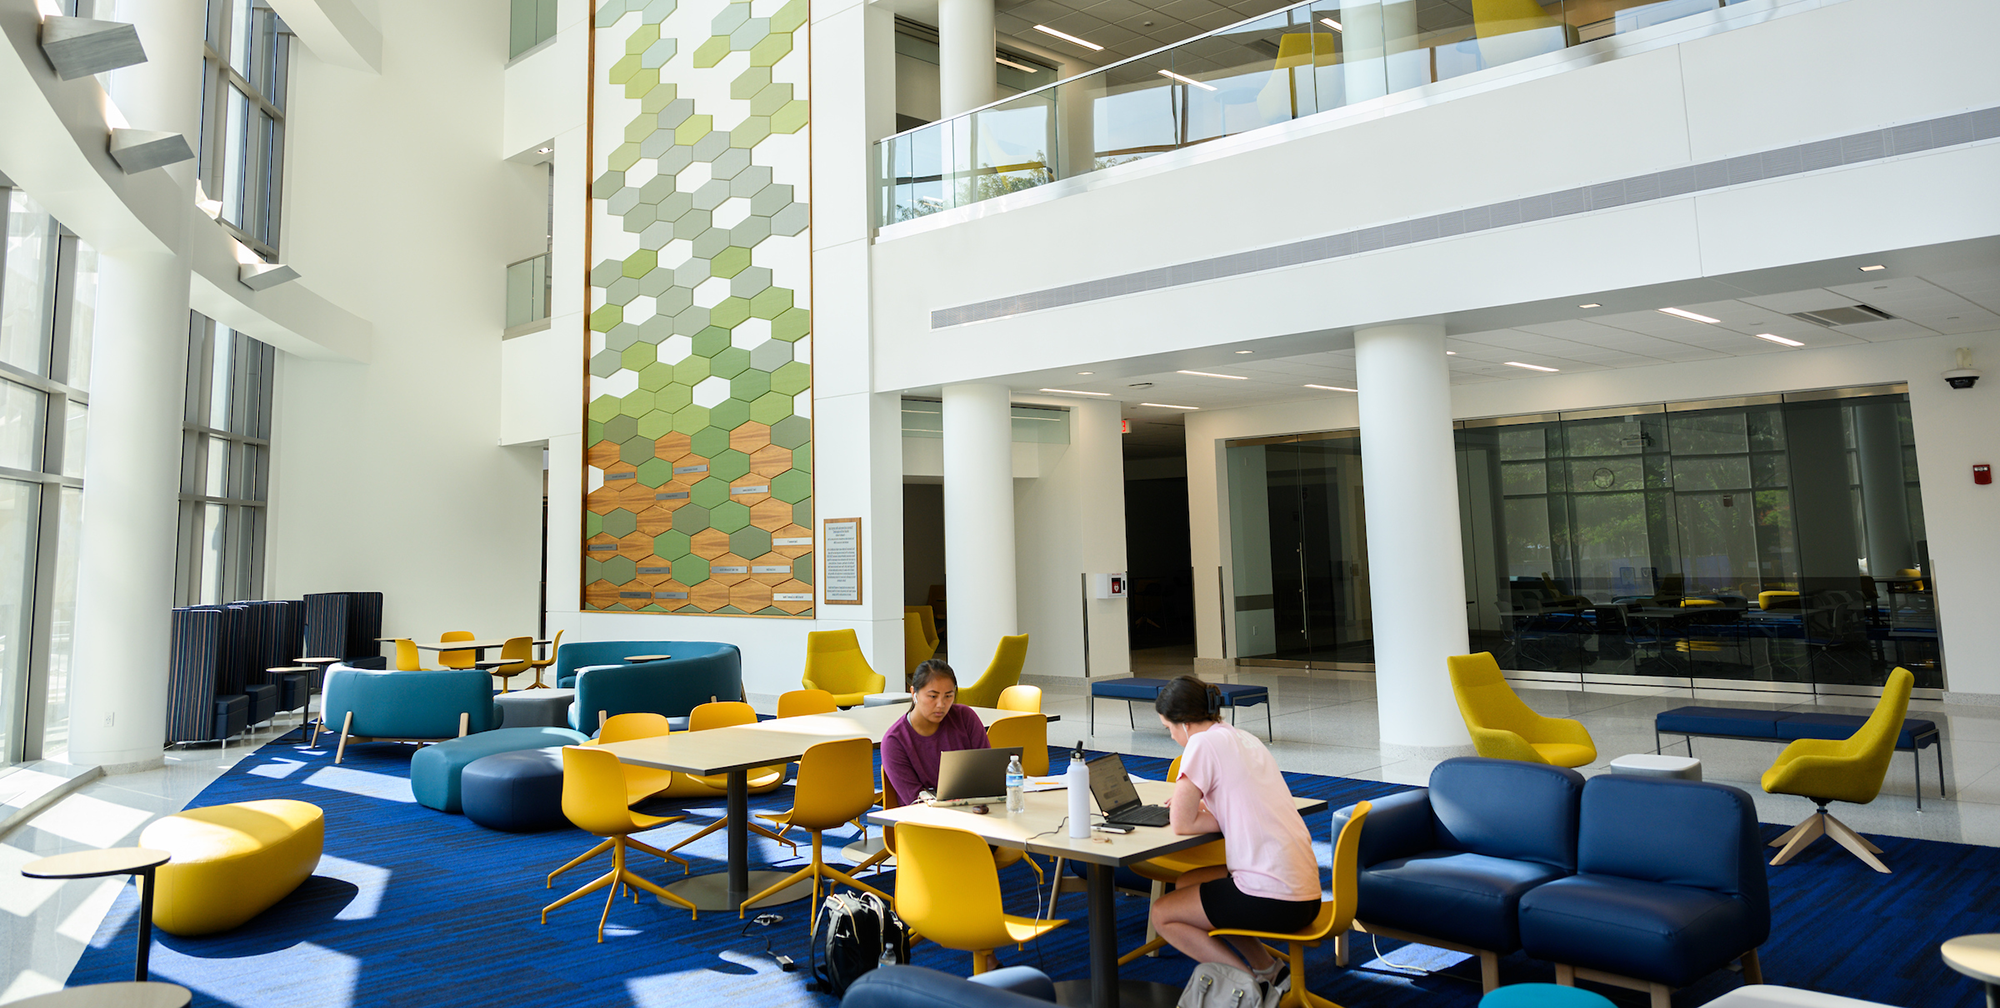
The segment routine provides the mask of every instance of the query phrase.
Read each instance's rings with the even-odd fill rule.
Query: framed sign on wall
[[[863,584],[861,558],[861,518],[848,518],[824,519],[820,553],[824,562],[822,600],[829,605],[863,604]]]

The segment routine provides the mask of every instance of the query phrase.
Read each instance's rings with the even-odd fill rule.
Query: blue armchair
[[[840,1008],[1045,1008],[1057,999],[1054,985],[1046,975],[1030,967],[1009,967],[993,970],[968,979],[928,968],[912,966],[884,966],[870,971],[855,981],[843,997]]]
[[[1668,1005],[1672,989],[1687,985],[1739,958],[1746,983],[1761,983],[1757,949],[1770,933],[1770,903],[1753,799],[1740,789],[1719,784],[1609,775],[1592,778],[1583,790],[1576,875],[1538,887],[1520,900],[1521,943],[1528,955],[1557,964],[1557,982],[1571,984],[1579,977],[1649,992],[1654,1005]]]
[[[1356,930],[1475,954],[1480,962],[1483,988],[1490,992],[1499,985],[1498,958],[1521,948],[1518,907],[1525,893],[1574,873],[1577,862],[1577,831],[1584,778],[1569,768],[1497,759],[1468,757],[1446,760],[1433,769],[1428,788],[1376,799],[1361,839]],[[1337,835],[1352,810],[1335,812],[1332,827]],[[1337,962],[1347,965],[1346,936],[1336,942]]]
[[[437,741],[490,730],[501,724],[500,709],[493,699],[490,676],[478,669],[391,671],[363,669],[339,663],[329,667],[324,687],[323,724],[341,724],[335,763],[341,762],[349,741]]]
[[[683,728],[691,709],[714,698],[737,700],[742,694],[741,655],[735,644],[709,642],[655,642],[615,642],[620,655],[643,653],[631,649],[642,646],[673,655],[667,660],[631,663],[613,657],[611,664],[581,664],[573,683],[577,695],[569,710],[570,727],[594,735],[604,717],[633,712],[657,713],[676,720],[675,728]],[[563,646],[558,665],[573,648],[598,647],[605,642]]]

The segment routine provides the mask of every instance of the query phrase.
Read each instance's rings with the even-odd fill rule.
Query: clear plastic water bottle
[[[1007,808],[1010,813],[1026,812],[1025,793],[1025,775],[1019,754],[1011,757],[1006,773]]]

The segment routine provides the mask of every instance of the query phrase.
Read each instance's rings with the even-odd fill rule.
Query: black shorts
[[[1321,908],[1321,899],[1301,901],[1281,900],[1245,894],[1238,889],[1232,877],[1226,875],[1200,884],[1199,891],[1203,910],[1214,928],[1288,933],[1301,930],[1315,920]]]

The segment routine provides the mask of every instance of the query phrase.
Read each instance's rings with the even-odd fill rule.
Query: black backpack
[[[841,997],[855,980],[884,962],[885,952],[897,965],[909,963],[909,932],[884,899],[872,893],[835,892],[827,896],[822,903],[819,928],[810,944],[815,990]]]

